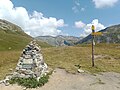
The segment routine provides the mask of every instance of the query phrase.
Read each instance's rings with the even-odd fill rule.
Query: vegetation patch
[[[29,88],[35,88],[43,86],[44,84],[48,82],[49,76],[50,75],[45,75],[39,79],[39,81],[35,78],[22,78],[18,77],[20,78],[16,77],[15,79],[15,77],[9,80],[9,83],[12,84],[17,84],[24,87]]]

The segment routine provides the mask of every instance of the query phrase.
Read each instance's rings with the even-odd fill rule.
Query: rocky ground
[[[42,87],[41,88],[33,89],[26,89],[29,90],[120,90],[120,75],[119,73],[109,72],[102,73],[100,74],[92,75],[88,73],[86,73],[72,74],[65,72],[65,70],[60,69],[56,69],[54,73],[50,76],[49,82]],[[14,85],[6,86],[2,84],[0,86],[0,90],[23,90],[24,88],[17,85]]]

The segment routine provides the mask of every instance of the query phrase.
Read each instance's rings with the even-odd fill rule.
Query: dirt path
[[[82,73],[74,75],[72,74],[66,73],[64,70],[60,69],[56,69],[56,72],[52,74],[50,78],[48,83],[43,86],[43,87],[35,89],[27,89],[30,90],[120,90],[120,74],[112,72],[105,73],[94,75],[96,76],[92,75],[91,75],[87,73]],[[19,86],[15,85],[11,86],[5,86],[1,84],[0,86],[0,90],[23,90],[23,88]]]

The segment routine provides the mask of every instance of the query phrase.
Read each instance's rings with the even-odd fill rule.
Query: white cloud
[[[64,27],[65,26],[64,21],[65,20],[61,19],[57,20],[57,19],[53,17],[48,17],[50,18],[44,17],[44,15],[40,12],[34,11],[33,14],[29,15],[31,14],[28,14],[28,11],[23,7],[14,7],[13,3],[9,0],[0,0],[0,18],[3,19],[7,20],[18,25],[28,34],[32,36],[39,36],[50,35],[54,36],[58,35],[62,33],[62,31],[57,28],[62,27]]]
[[[78,7],[77,6],[73,6],[72,9],[74,13],[78,13],[79,11]]]
[[[79,0],[75,0],[75,5],[80,6],[80,1]]]
[[[84,37],[88,35],[92,32],[91,27],[93,24],[95,27],[95,32],[99,31],[100,30],[105,29],[105,26],[103,24],[99,23],[98,19],[94,19],[91,23],[87,24],[86,24],[81,21],[75,22],[75,27],[80,28],[84,30],[82,34],[79,36]]]
[[[80,5],[80,1],[78,0],[73,0],[74,2],[74,7],[73,5],[72,9],[74,13],[78,13],[80,10],[79,11]]]
[[[92,32],[91,27],[93,24],[95,27],[95,32],[99,31],[106,28],[105,27],[103,24],[99,23],[98,19],[94,19],[91,23],[87,24],[84,29],[84,33],[87,35],[91,33]]]
[[[115,5],[119,0],[91,0],[95,3],[95,7],[98,8],[111,7]]]
[[[81,7],[80,2],[80,0],[73,0],[74,2],[74,7],[73,5],[72,9],[74,13],[79,13],[81,11],[85,11],[85,8],[83,7]]]
[[[81,11],[85,11],[85,8],[81,8]]]
[[[79,21],[75,22],[75,27],[78,28],[84,28],[85,26],[85,25],[82,21]]]

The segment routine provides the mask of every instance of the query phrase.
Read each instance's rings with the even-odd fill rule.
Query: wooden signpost
[[[94,67],[95,66],[94,61],[94,40],[95,36],[98,36],[103,34],[100,32],[95,32],[95,26],[93,24],[91,28],[92,30],[92,34],[91,32],[92,38],[92,67]]]

